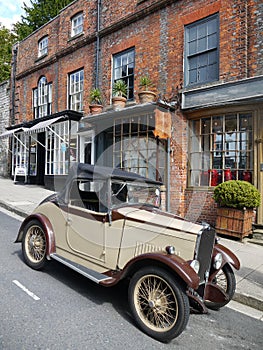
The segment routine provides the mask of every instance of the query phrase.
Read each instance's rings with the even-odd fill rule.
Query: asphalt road
[[[195,349],[256,350],[263,349],[263,322],[249,316],[226,307],[218,312],[212,311],[207,315],[191,314],[187,328],[179,337],[168,344],[160,343],[142,333],[134,324],[128,310],[126,288],[125,284],[111,288],[100,287],[55,261],[51,262],[45,270],[41,272],[35,271],[26,266],[21,256],[21,244],[13,244],[21,222],[18,218],[6,212],[0,211],[0,275],[1,279],[0,288],[0,350],[22,350],[43,349],[60,350],[72,349],[77,350],[112,349],[116,350],[123,349],[127,350],[132,349],[173,349],[180,350]]]

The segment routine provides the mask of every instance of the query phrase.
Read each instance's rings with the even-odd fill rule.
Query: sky
[[[23,14],[24,14],[22,9],[23,3],[30,5],[30,0],[0,0],[0,23],[7,28],[10,29],[12,28],[12,24],[16,23],[16,22],[20,21],[22,13]]]

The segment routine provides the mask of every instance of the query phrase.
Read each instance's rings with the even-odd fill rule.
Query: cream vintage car
[[[109,287],[126,278],[128,282],[128,300],[133,317],[142,331],[162,342],[167,342],[176,337],[184,330],[188,321],[191,307],[206,314],[208,307],[218,309],[230,302],[235,290],[235,277],[232,268],[239,269],[240,265],[236,256],[225,247],[219,244],[214,229],[209,226],[188,222],[177,216],[160,210],[160,183],[123,170],[83,164],[73,166],[63,190],[45,199],[21,225],[16,242],[22,242],[22,250],[25,261],[32,269],[42,269],[49,260],[54,259],[64,264],[102,286]]]

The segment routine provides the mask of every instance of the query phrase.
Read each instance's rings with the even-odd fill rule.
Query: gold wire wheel
[[[134,291],[135,307],[140,318],[145,325],[154,331],[161,332],[166,332],[173,328],[177,320],[178,314],[178,305],[176,296],[171,286],[163,279],[159,276],[153,275],[145,275],[138,280]]]
[[[41,227],[40,228],[38,225],[34,225],[30,227],[26,233],[25,242],[25,252],[27,256],[28,259],[33,263],[38,263],[42,261],[45,257],[46,253],[46,241],[45,234]]]
[[[228,284],[226,276],[222,269],[221,269],[216,276],[214,281],[213,282],[223,289],[226,293],[227,292]]]

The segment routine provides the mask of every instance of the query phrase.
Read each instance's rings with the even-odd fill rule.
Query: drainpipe
[[[95,70],[96,74],[95,81],[95,87],[98,88],[99,82],[99,60],[100,42],[100,38],[99,34],[100,26],[100,16],[101,4],[101,0],[97,0],[97,20],[96,37],[96,55]]]

